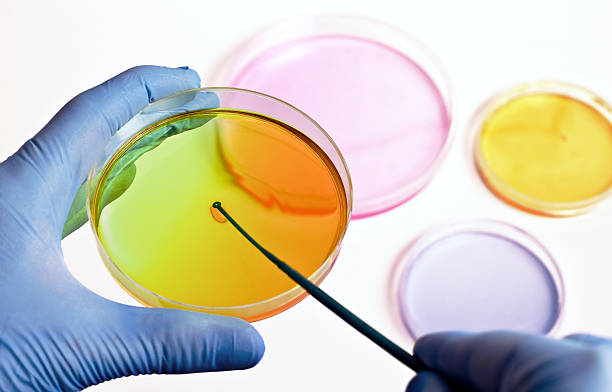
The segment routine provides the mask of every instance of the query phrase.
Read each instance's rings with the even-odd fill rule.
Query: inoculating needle
[[[390,340],[368,324],[346,308],[301,274],[267,250],[251,237],[229,214],[222,206],[220,202],[216,201],[211,206],[218,210],[245,238],[281,270],[319,302],[395,358],[414,371],[419,372],[427,369],[423,363]]]

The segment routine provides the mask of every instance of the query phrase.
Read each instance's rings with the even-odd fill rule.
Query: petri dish
[[[104,155],[93,168],[88,179],[88,211],[100,254],[110,273],[128,293],[145,305],[186,309],[239,317],[249,321],[256,321],[276,314],[299,302],[307,294],[265,258],[211,207],[214,201],[221,201],[228,212],[260,243],[318,285],[328,274],[337,257],[351,212],[352,193],[350,176],[341,154],[332,140],[319,125],[299,110],[275,98],[251,91],[229,88],[205,88],[186,91],[152,103],[121,128],[106,147]]]
[[[612,187],[612,107],[594,93],[576,85],[555,81],[541,81],[521,85],[494,97],[476,114],[473,124],[476,135],[474,145],[475,162],[482,179],[495,194],[508,203],[523,210],[541,215],[562,217],[584,213],[610,194]]]
[[[428,333],[455,330],[478,332],[493,330],[509,330],[537,334],[550,334],[556,329],[561,319],[564,301],[564,287],[562,277],[554,259],[541,243],[523,230],[501,222],[489,220],[477,220],[455,223],[430,231],[419,238],[401,255],[394,275],[393,288],[396,295],[399,314],[411,338],[415,340]]]
[[[238,48],[221,62],[211,76],[212,83],[260,91],[277,97],[296,106],[311,116],[326,129],[337,143],[345,158],[353,179],[354,191],[353,218],[361,218],[383,212],[403,203],[419,192],[431,179],[445,156],[451,141],[451,100],[450,85],[444,69],[431,51],[405,32],[385,24],[364,18],[329,16],[289,19],[257,34]]]

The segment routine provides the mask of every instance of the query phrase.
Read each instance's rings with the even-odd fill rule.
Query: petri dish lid
[[[478,332],[493,330],[510,330],[538,334],[549,334],[555,330],[560,322],[564,301],[564,287],[560,272],[550,253],[532,236],[520,229],[501,222],[489,220],[478,220],[451,224],[429,232],[417,239],[400,257],[393,286],[401,318],[412,339],[416,339],[428,333],[455,330]]]
[[[436,57],[429,50],[407,33],[382,23],[363,18],[330,16],[318,16],[284,21],[261,32],[230,53],[217,67],[210,77],[213,84],[250,89],[272,95],[301,109],[321,125],[331,136],[338,145],[347,162],[354,186],[353,218],[365,217],[386,211],[408,200],[422,189],[432,178],[446,153],[451,140],[451,103],[449,82],[445,72]]]

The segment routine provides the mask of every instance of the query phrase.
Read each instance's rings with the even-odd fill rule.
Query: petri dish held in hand
[[[564,302],[564,285],[556,263],[547,250],[534,238],[522,230],[501,222],[486,220],[455,223],[427,233],[416,240],[400,258],[393,286],[398,299],[399,313],[410,335],[414,339],[429,333],[456,330],[474,332],[494,330],[508,330],[538,334],[548,334],[555,330],[560,321]]]
[[[305,292],[273,265],[220,215],[210,207],[214,201],[220,200],[251,234],[294,268],[317,284],[328,274],[336,258],[350,217],[352,196],[350,178],[342,157],[334,143],[312,119],[286,103],[260,93],[230,88],[205,88],[179,93],[151,104],[122,127],[107,146],[104,155],[92,170],[88,180],[88,201],[90,220],[104,262],[114,278],[134,297],[146,305],[188,309],[238,317],[251,321],[269,317],[290,307],[306,296]]]
[[[529,212],[551,216],[570,216],[585,212],[612,192],[612,107],[595,94],[578,86],[562,82],[542,81],[522,85],[501,94],[490,101],[483,110],[477,113],[474,123],[476,135],[474,147],[475,160],[480,174],[490,189],[501,198],[511,204]]]
[[[408,200],[423,188],[432,178],[446,153],[451,140],[451,104],[449,84],[445,72],[436,58],[429,50],[403,31],[372,20],[348,17],[322,16],[285,21],[262,32],[243,44],[223,61],[211,77],[212,83],[249,89],[270,94],[294,105],[310,115],[330,133],[345,157],[353,179],[354,191],[353,218],[365,217],[388,210]]]

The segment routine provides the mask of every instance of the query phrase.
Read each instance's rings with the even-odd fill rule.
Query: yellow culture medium
[[[347,199],[339,174],[326,154],[307,137],[284,123],[253,113],[217,109],[186,113],[165,120],[119,152],[111,160],[99,181],[92,207],[94,224],[103,247],[112,261],[109,268],[117,280],[138,299],[152,306],[151,293],[169,300],[156,303],[163,306],[198,307],[202,310],[256,320],[275,314],[299,300],[295,295],[273,307],[257,306],[297,286],[245,239],[210,205],[218,200],[258,242],[306,276],[321,280],[331,266],[333,256],[347,224]]]
[[[494,192],[511,203],[533,212],[551,215],[569,215],[580,212],[610,188],[612,184],[612,123],[599,110],[588,104],[570,96],[553,93],[534,92],[507,100],[492,110],[483,120],[478,141],[477,162],[485,180]]]

